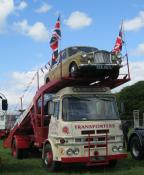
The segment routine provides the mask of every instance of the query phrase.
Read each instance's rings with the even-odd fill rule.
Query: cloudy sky
[[[113,47],[119,31],[120,24],[123,18],[124,23],[125,39],[125,45],[123,48],[123,53],[128,52],[131,76],[131,81],[125,85],[129,85],[141,80],[144,80],[144,36],[144,0],[122,0],[119,2],[115,0],[59,0],[30,0],[32,1],[24,0],[0,0],[0,55],[1,59],[0,78],[0,92],[5,94],[9,102],[10,110],[14,110],[20,107],[20,97],[22,97],[26,105],[32,100],[33,92],[36,86],[36,72],[38,69],[41,79],[41,85],[43,82],[43,74],[41,70],[42,67],[44,72],[48,71],[44,67],[51,58],[52,52],[49,45],[51,34],[59,13],[61,14],[61,28],[62,36],[60,45],[60,49],[64,49],[66,47],[74,45],[84,45],[93,46],[101,49],[105,49],[111,51]],[[123,87],[122,85],[118,90]]]

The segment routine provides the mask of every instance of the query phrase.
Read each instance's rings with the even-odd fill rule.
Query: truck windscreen
[[[65,97],[63,100],[63,120],[66,121],[79,121],[90,120],[88,121],[95,120],[114,120],[119,119],[118,116],[117,108],[115,100],[115,98],[106,96],[93,96],[89,97],[81,96],[82,97],[76,96],[71,96],[69,97]]]

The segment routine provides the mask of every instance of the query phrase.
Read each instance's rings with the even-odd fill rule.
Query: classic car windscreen
[[[63,120],[68,121],[74,121],[91,120],[114,120],[119,119],[116,105],[115,101],[116,100],[112,97],[96,96],[92,96],[90,97],[65,97],[63,100]]]
[[[68,48],[68,52],[69,56],[71,56],[77,53],[78,52],[83,51],[81,52],[86,52],[86,53],[98,51],[98,49],[93,47],[70,47],[72,48]]]

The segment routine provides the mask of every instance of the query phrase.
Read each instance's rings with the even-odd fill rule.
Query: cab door
[[[51,119],[49,127],[49,135],[52,136],[56,136],[60,133],[58,133],[58,129],[59,123],[58,125],[59,121],[59,117],[60,111],[59,113],[60,109],[59,111],[60,107],[59,108],[60,104],[59,100],[55,100],[57,101],[53,101],[50,106],[50,110],[52,115],[51,114]],[[52,108],[54,109],[51,109]]]

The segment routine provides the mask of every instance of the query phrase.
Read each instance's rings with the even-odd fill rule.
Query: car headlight
[[[118,148],[115,146],[113,146],[112,149],[113,152],[118,152]]]
[[[77,155],[79,154],[79,148],[75,148],[73,151],[74,154]]]
[[[73,154],[73,150],[70,148],[66,151],[67,155],[71,156]]]
[[[85,59],[86,57],[87,59],[87,55],[88,54],[84,53],[80,56]]]

